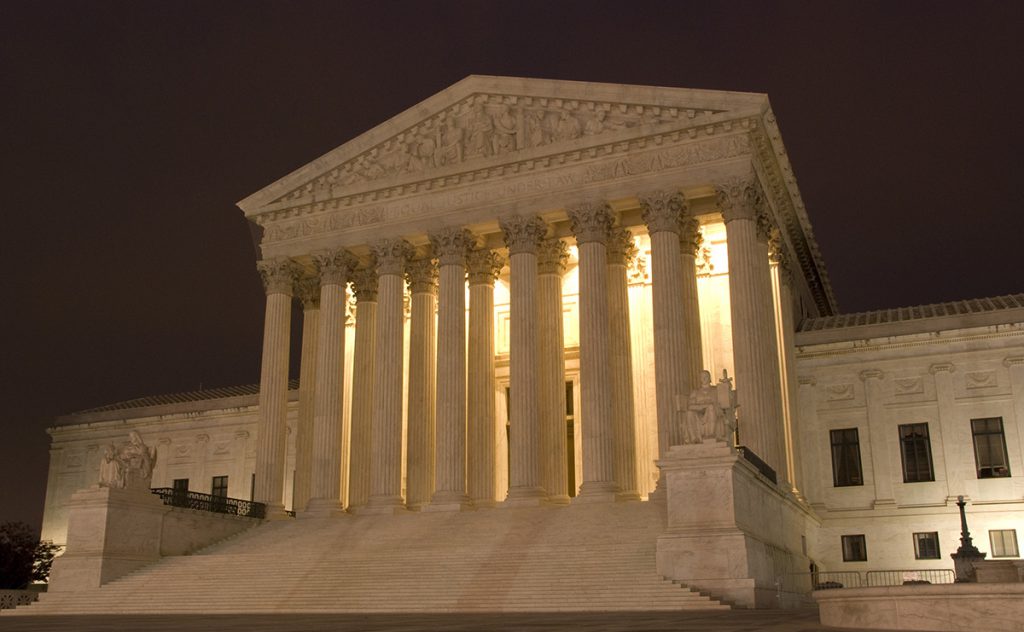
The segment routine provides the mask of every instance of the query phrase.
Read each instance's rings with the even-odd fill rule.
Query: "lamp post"
[[[961,526],[961,544],[955,553],[950,555],[953,560],[957,583],[976,582],[976,575],[974,563],[985,559],[986,554],[979,551],[974,545],[967,525],[965,509],[966,504],[964,497],[960,495],[957,502],[960,514]]]

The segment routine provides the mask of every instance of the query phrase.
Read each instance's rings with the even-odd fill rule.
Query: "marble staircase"
[[[723,604],[659,577],[655,570],[655,540],[664,528],[664,507],[658,503],[630,502],[564,506],[503,508],[463,512],[404,512],[394,516],[357,515],[269,522],[189,556],[167,558],[95,590],[78,593],[50,593],[30,607],[16,609],[15,614],[100,613],[427,612],[662,611],[666,610],[729,609]]]

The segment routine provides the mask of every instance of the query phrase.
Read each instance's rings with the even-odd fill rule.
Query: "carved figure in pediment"
[[[562,141],[575,140],[581,136],[581,126],[579,120],[564,110],[561,114],[555,130],[555,140]]]
[[[450,122],[442,125],[439,135],[439,145],[435,154],[435,165],[442,166],[461,162],[463,158],[463,152],[462,145],[464,134],[464,130],[455,126]]]
[[[494,129],[492,119],[487,115],[482,106],[476,106],[468,122],[464,154],[466,158],[489,155],[491,147],[491,139]]]
[[[544,145],[550,142],[550,138],[548,129],[545,123],[545,112],[534,110],[526,112],[527,141],[530,147],[536,147]]]
[[[519,129],[519,123],[517,117],[512,113],[511,108],[507,105],[503,105],[498,113],[493,117],[493,124],[494,134],[492,138],[492,143],[495,154],[501,154],[516,150],[517,146],[516,140]]]
[[[595,113],[594,117],[588,120],[584,128],[584,134],[589,135],[596,135],[602,133],[605,128],[605,121],[607,114],[604,110],[599,110]]]
[[[414,138],[409,145],[409,152],[410,156],[408,165],[408,169],[413,172],[419,172],[434,166],[435,155],[438,147],[438,142],[433,138],[427,135],[421,135]]]

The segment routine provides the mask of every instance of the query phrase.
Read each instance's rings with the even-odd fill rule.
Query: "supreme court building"
[[[136,429],[157,451],[153,487],[178,487],[266,503],[269,518],[369,515],[553,505],[666,502],[666,474],[658,466],[679,457],[688,405],[704,371],[735,390],[736,444],[757,468],[756,479],[788,514],[783,535],[762,535],[756,527],[740,527],[792,572],[812,564],[832,570],[946,568],[960,533],[956,496],[968,497],[976,544],[991,557],[1017,557],[1024,517],[1024,295],[840,315],[773,111],[763,94],[470,76],[240,201],[239,207],[262,232],[257,268],[267,292],[260,385],[138,399],[65,416],[54,425],[43,537],[64,543],[70,494],[95,482],[102,446]],[[288,381],[291,329],[301,328],[301,373]],[[670,509],[671,533],[697,539]],[[302,320],[291,318],[296,300],[302,305]]]

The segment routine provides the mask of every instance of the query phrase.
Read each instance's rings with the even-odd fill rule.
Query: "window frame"
[[[942,559],[938,532],[933,531],[931,532],[916,532],[912,534],[914,547],[915,560],[929,560]],[[929,539],[934,540],[934,555],[923,555],[920,546],[920,542]],[[921,537],[922,536],[930,536],[929,538]]]
[[[850,534],[841,536],[841,547],[844,562],[866,562],[868,559],[866,544],[866,536],[863,534]],[[859,543],[860,551],[863,557],[854,557],[853,554],[857,552],[853,547],[854,543]]]
[[[898,431],[903,478],[903,483],[935,482],[934,466],[930,444],[930,435],[927,422],[917,422],[919,423],[899,424]],[[908,462],[908,446],[915,450],[914,460],[916,466],[913,478],[909,475]],[[927,478],[917,478],[921,473],[921,464],[916,461],[923,457],[916,452],[923,447],[923,456],[926,461],[927,469]],[[923,429],[923,437],[905,436],[905,431],[913,431]]]
[[[862,459],[859,438],[859,431],[858,427],[834,429],[830,430],[830,448],[832,464],[833,482],[833,487],[840,487],[863,486],[864,482]],[[843,466],[856,462],[856,476],[850,476]],[[847,474],[847,481],[841,481],[840,471]],[[853,441],[849,440],[851,430]]]
[[[971,418],[971,426],[972,440],[976,465],[977,479],[1008,478],[1012,476],[1008,455],[1008,448],[1005,435],[1005,427],[1002,417]],[[990,462],[983,465],[979,449],[979,437],[994,437],[999,436],[1002,451],[1002,464],[996,465]],[[980,422],[998,422],[998,430],[991,430],[985,429],[981,431],[977,429]],[[986,446],[990,459],[994,451],[990,443]]]
[[[992,558],[1020,558],[1019,542],[1017,538],[1016,529],[991,529],[989,533],[990,549]],[[1000,534],[1001,543],[1000,548],[1004,549],[1001,555],[996,553],[996,543],[992,536],[996,534]],[[1012,543],[1013,549],[1012,553],[1008,553],[1005,548],[1006,540],[1005,541],[1006,534],[1010,534],[1012,538]]]
[[[210,495],[215,497],[224,498],[228,498],[228,493],[229,475],[222,475],[220,476],[213,476],[211,479],[211,490]],[[221,487],[217,485],[219,481],[223,481],[223,486]],[[217,493],[217,489],[222,489],[223,493],[221,494]]]

